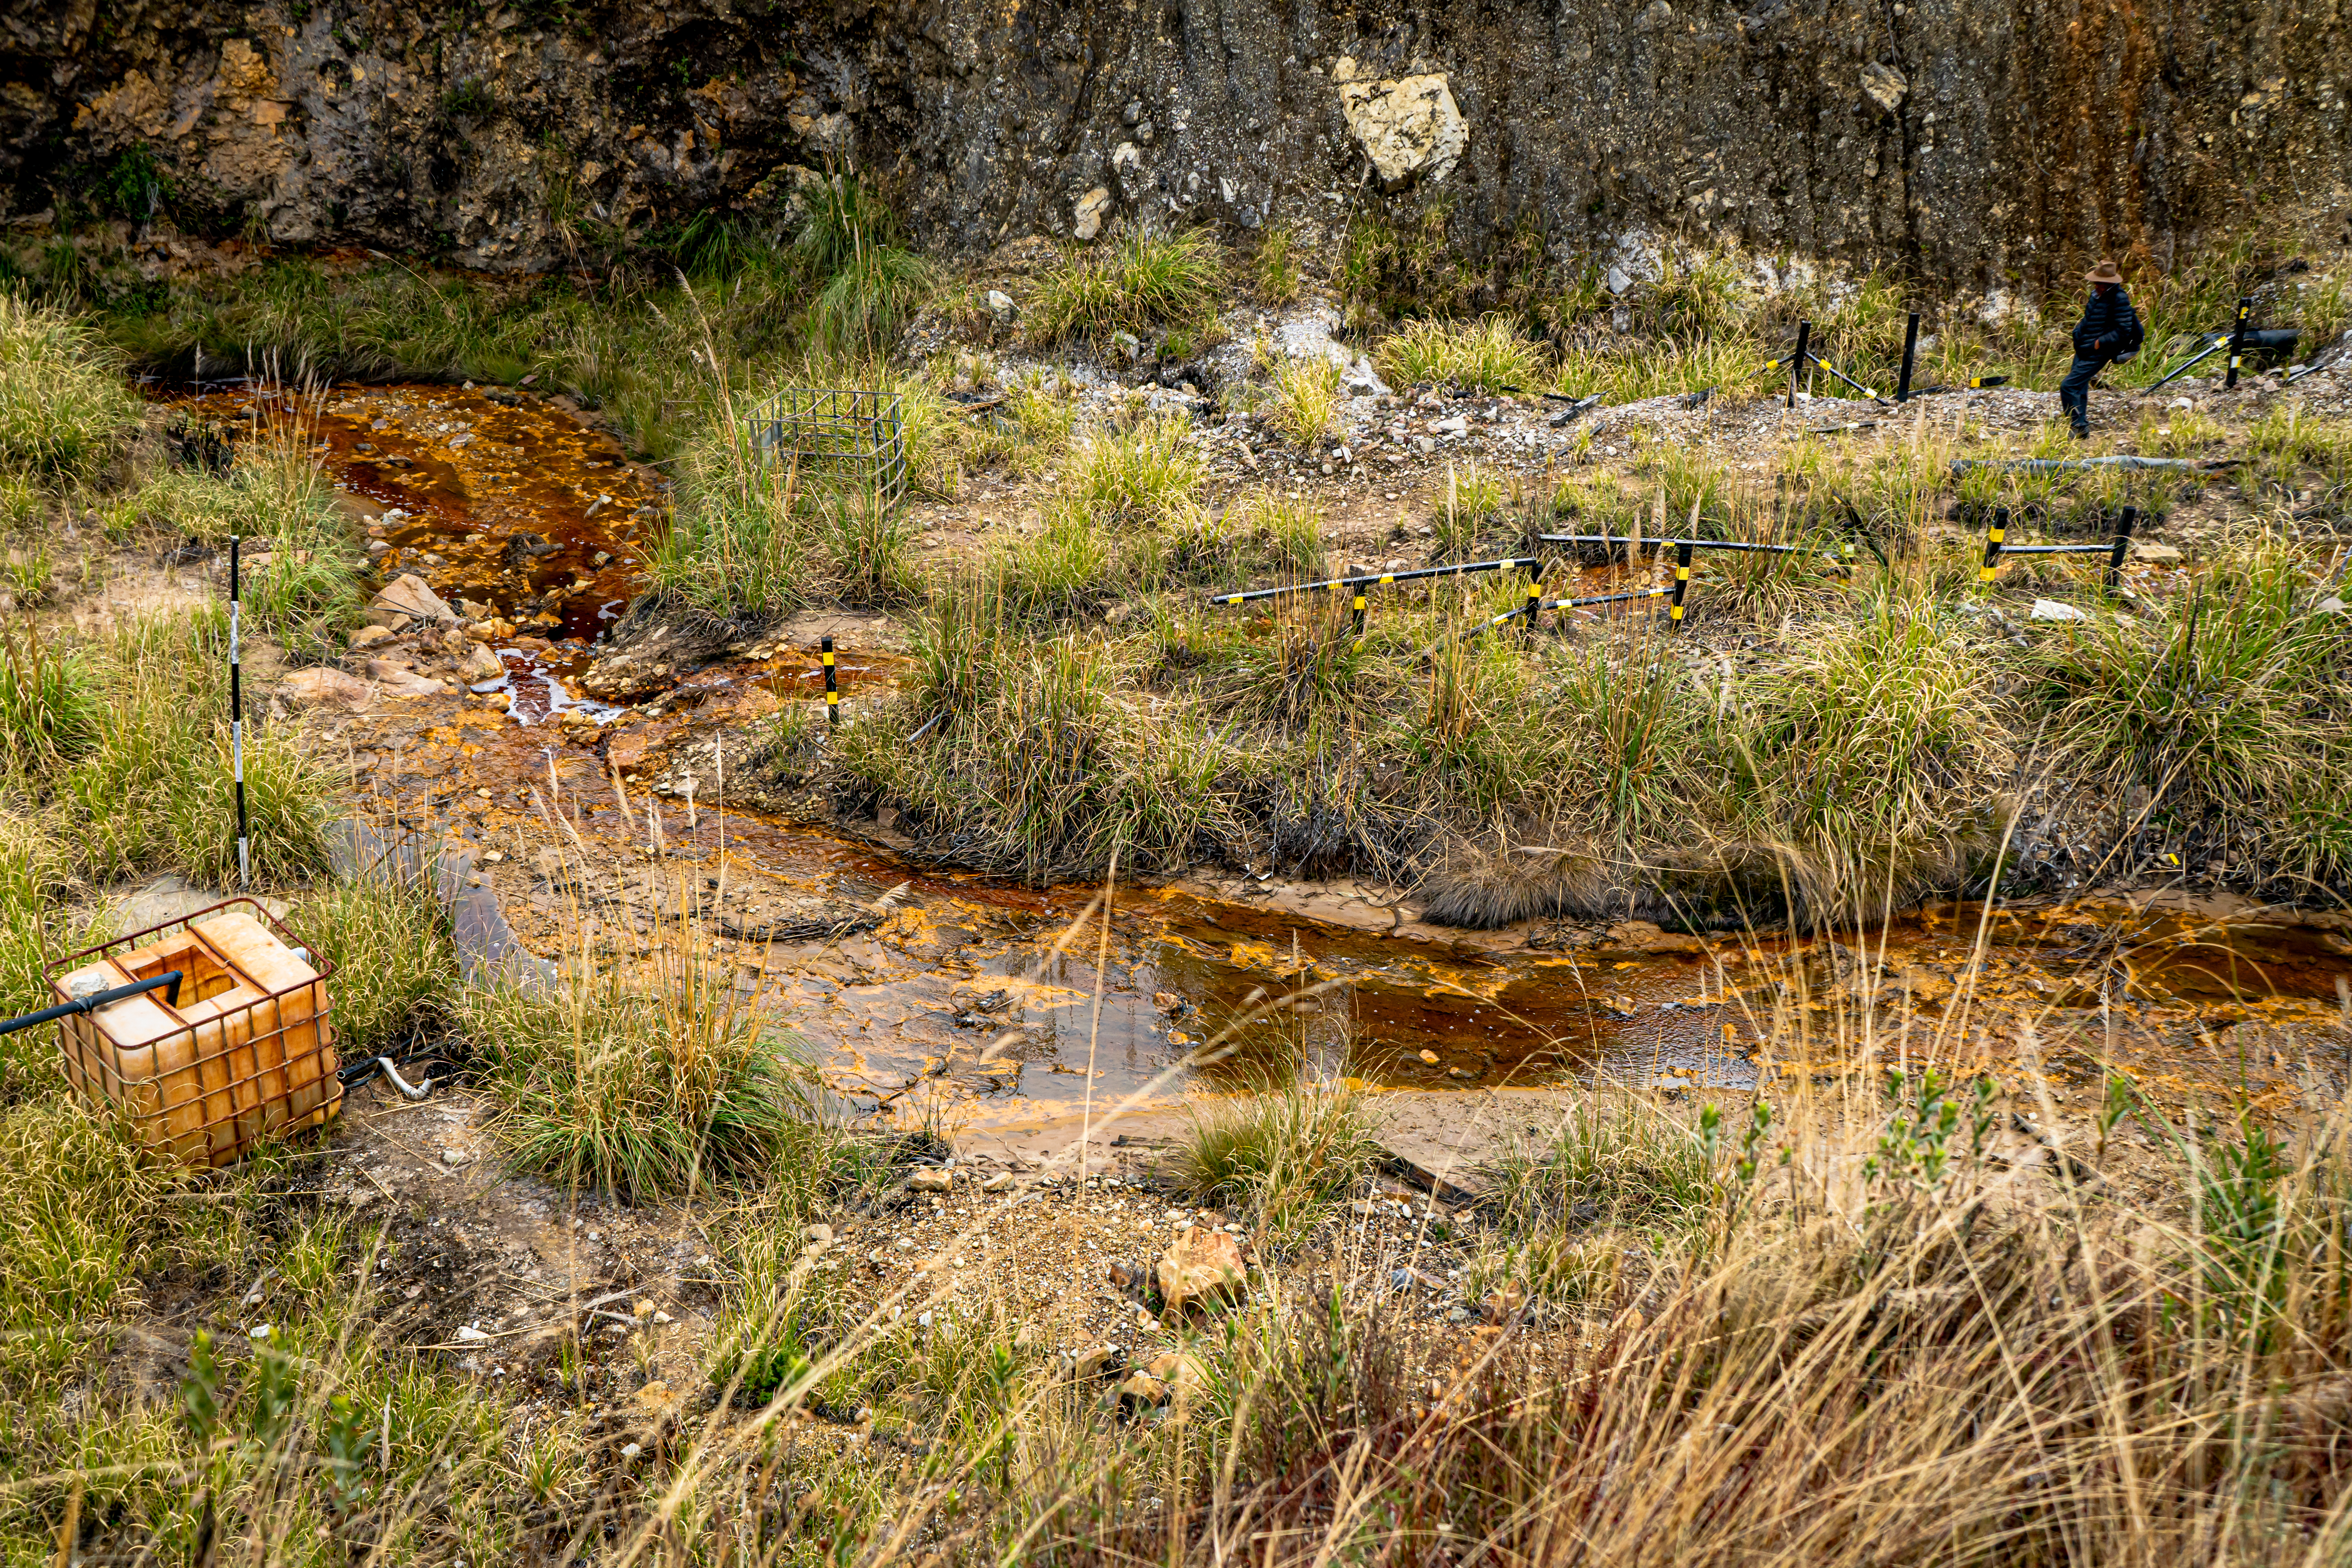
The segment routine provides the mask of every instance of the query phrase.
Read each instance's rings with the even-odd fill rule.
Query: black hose
[[[87,1013],[119,1001],[160,989],[166,990],[165,1005],[177,1007],[184,972],[173,970],[142,981],[108,990],[4,1021],[0,1021],[0,1035],[11,1034],[51,1021]]]

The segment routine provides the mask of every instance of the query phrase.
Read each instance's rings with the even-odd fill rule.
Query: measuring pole
[[[230,542],[229,565],[230,644],[229,651],[235,806],[236,818],[238,874],[240,887],[249,885],[249,842],[242,738],[240,633],[240,539],[233,535]]]
[[[1909,396],[1921,318],[1919,312],[1912,311],[1907,314],[1906,329],[1898,383],[1895,401],[1899,404],[1906,401]]]
[[[1693,545],[1689,541],[1677,542],[1675,575],[1670,609],[1670,621],[1677,629],[1685,616],[1685,601],[1693,559]],[[1801,342],[1803,330],[1801,326]]]
[[[2009,515],[2006,508],[1997,508],[1994,511],[1988,536],[1986,550],[1980,570],[1980,583],[1990,584],[1994,579],[1998,562],[2001,553]]]
[[[2252,297],[2240,297],[2231,334],[2224,389],[2234,388],[2237,384],[2242,357],[2242,348],[2251,313]]]
[[[2119,591],[2121,571],[2130,542],[2136,517],[2136,508],[2127,505],[2122,509],[2104,578],[2105,590],[2111,595]]]
[[[821,638],[821,659],[824,675],[827,720],[829,727],[837,726],[838,695],[836,681],[835,642],[831,635]]]
[[[1797,408],[1800,385],[1807,359],[1811,325],[1809,321],[1801,321],[1798,326],[1795,351],[1791,363],[1790,386],[1787,400],[1787,407],[1791,410]]]
[[[1540,574],[1531,577],[1528,586],[1525,606],[1526,628],[1530,637],[1539,628],[1542,605]]]
[[[1365,584],[1360,581],[1355,585],[1352,596],[1352,622],[1351,630],[1354,640],[1360,644],[1366,638],[1368,603]]]

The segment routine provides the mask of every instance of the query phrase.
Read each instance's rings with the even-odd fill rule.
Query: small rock
[[[374,689],[364,680],[331,667],[318,666],[294,671],[282,679],[278,692],[291,705],[298,708],[329,705],[342,707],[355,713],[365,710],[372,700]]]
[[[404,573],[395,578],[371,601],[370,613],[378,617],[376,625],[387,625],[392,618],[456,625],[458,617],[454,610],[436,594],[422,576]]]
[[[351,636],[349,646],[353,651],[361,651],[391,638],[394,634],[389,627],[376,625],[367,625],[361,627]]]
[[[456,1331],[454,1337],[457,1342],[470,1343],[488,1342],[491,1336],[487,1332],[471,1324],[459,1326]]]
[[[621,1449],[621,1456],[625,1459],[634,1460],[643,1453],[642,1444],[632,1441]]]
[[[986,305],[996,323],[1001,326],[1011,324],[1016,317],[1017,310],[1015,302],[1010,295],[1000,289],[990,289],[985,298]]]
[[[443,1150],[442,1160],[445,1164],[453,1168],[461,1166],[467,1162],[468,1156],[464,1151],[454,1148]]]
[[[1079,198],[1075,210],[1074,235],[1080,242],[1089,242],[1098,235],[1111,201],[1110,194],[1105,186],[1096,186]]]
[[[2331,595],[2315,606],[2315,613],[2328,615],[2344,615],[2347,611],[2347,604],[2342,598]]]
[[[1441,1058],[1433,1050],[1424,1048],[1419,1052],[1419,1058],[1424,1065],[1434,1066],[1439,1065]]]
[[[2133,559],[2145,562],[2179,562],[2185,557],[2179,548],[2170,545],[2143,541],[2134,541],[2131,552]]]
[[[954,1173],[948,1170],[933,1167],[917,1167],[908,1173],[908,1184],[909,1191],[920,1193],[946,1193],[951,1190]]]
[[[1467,421],[1465,416],[1456,416],[1430,421],[1427,427],[1433,436],[1463,435],[1467,432]]]
[[[1074,1375],[1079,1382],[1089,1381],[1103,1375],[1118,1363],[1123,1353],[1118,1345],[1102,1342],[1077,1353],[1074,1358]]]
[[[1118,1385],[1117,1394],[1122,1402],[1138,1405],[1157,1405],[1165,1402],[1171,1391],[1166,1382],[1145,1372],[1138,1371],[1132,1373]]]
[[[1014,1183],[1013,1173],[1001,1172],[991,1176],[982,1184],[981,1190],[984,1193],[995,1194],[1010,1190]]]
[[[386,658],[373,658],[366,661],[365,672],[369,679],[375,681],[385,694],[402,698],[419,697],[440,694],[448,689],[441,680],[421,677],[412,668]]]
[[[522,531],[510,536],[502,553],[504,563],[510,569],[519,568],[556,551],[558,547],[543,536],[533,531]]]
[[[2031,608],[2030,618],[2033,620],[2057,622],[2085,621],[2091,618],[2077,607],[2060,602],[2045,599],[2037,599]]]
[[[1246,1286],[1246,1270],[1236,1243],[1229,1234],[1218,1230],[1196,1229],[1181,1234],[1157,1263],[1156,1278],[1164,1310],[1173,1314],[1192,1307],[1240,1297]]]
[[[1482,1304],[1483,1314],[1491,1321],[1502,1321],[1519,1312],[1526,1305],[1527,1294],[1523,1288],[1507,1283],[1490,1293]]]
[[[810,1245],[822,1247],[831,1246],[835,1238],[835,1232],[829,1225],[820,1223],[809,1225],[804,1233],[804,1238]]]
[[[468,683],[499,680],[506,676],[505,667],[496,655],[481,644],[473,644],[458,661],[459,676]]]

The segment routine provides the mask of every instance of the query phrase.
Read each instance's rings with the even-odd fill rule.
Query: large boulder
[[[439,626],[456,626],[459,618],[453,608],[437,595],[423,577],[414,574],[403,574],[395,578],[374,596],[369,606],[368,618],[372,624],[400,629],[412,623],[430,623]]]
[[[1416,176],[1441,183],[1457,165],[1468,143],[1468,127],[1455,102],[1444,74],[1426,73],[1383,80],[1349,57],[1339,59],[1332,72],[1348,127],[1370,160],[1383,184],[1393,189]]]

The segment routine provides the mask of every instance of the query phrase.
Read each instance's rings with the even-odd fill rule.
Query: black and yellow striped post
[[[1790,377],[1788,390],[1786,406],[1793,410],[1797,406],[1808,354],[1811,326],[1810,321],[1801,321],[1798,325],[1794,354],[1790,363]],[[1679,600],[1675,617],[1679,619]]]
[[[2252,297],[2240,297],[2231,334],[2224,388],[2234,388],[2237,384],[2242,359],[2242,349],[2248,327],[2252,301]]]
[[[1367,633],[1368,602],[1365,584],[1359,582],[1354,586],[1352,600],[1352,635],[1355,640],[1360,643],[1364,640]]]
[[[837,725],[839,693],[838,695],[834,637],[827,636],[821,638],[821,656],[825,692],[826,714],[829,726]]]
[[[2005,538],[2009,516],[2005,508],[1996,508],[1989,531],[1986,550],[1980,570],[1979,580],[1981,584],[1989,584],[1993,581]]]
[[[1528,584],[1524,612],[1527,634],[1531,637],[1539,627],[1542,606],[1542,592],[1541,576],[1538,573],[1531,576]]]
[[[2120,574],[2130,542],[2137,513],[2134,507],[2125,506],[2121,511],[2104,577],[2104,587],[2109,595],[2116,594],[2120,587]]]
[[[1670,622],[1677,627],[1685,617],[1685,603],[1693,557],[1693,543],[1687,540],[1676,542],[1676,567],[1670,610]]]

